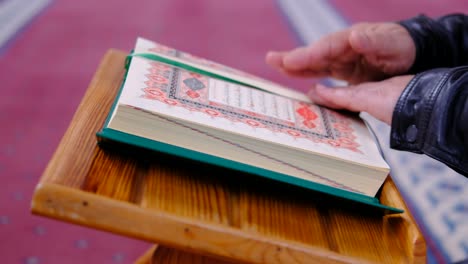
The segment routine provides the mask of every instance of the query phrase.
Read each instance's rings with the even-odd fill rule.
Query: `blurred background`
[[[32,193],[37,182],[67,127],[104,53],[112,47],[130,52],[138,35],[263,77],[305,92],[310,81],[290,79],[280,75],[265,65],[264,57],[267,50],[285,50],[311,42],[325,34],[345,27],[353,23],[367,21],[397,21],[423,13],[435,17],[448,13],[468,11],[468,0],[417,0],[413,1],[393,0],[370,1],[306,0],[289,1],[285,0],[151,0],[130,1],[122,0],[0,0],[0,248],[1,263],[43,264],[48,263],[131,263],[149,247],[147,243],[31,215],[29,210]],[[446,263],[468,260],[468,181],[444,166],[423,156],[388,150],[388,127],[372,119],[372,127],[377,131],[387,159],[392,167],[394,180],[403,194],[428,242],[429,263]]]

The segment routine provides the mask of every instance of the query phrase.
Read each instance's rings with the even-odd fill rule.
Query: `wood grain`
[[[173,249],[162,246],[158,246],[154,251],[149,263],[152,264],[184,264],[188,263],[195,264],[231,264],[240,263],[225,260],[214,257],[202,256],[197,254]]]
[[[254,263],[425,263],[425,243],[408,210],[403,214],[384,216],[352,204],[306,190],[238,172],[210,166],[165,155],[128,151],[115,151],[97,146],[95,133],[101,129],[122,80],[125,53],[111,49],[104,58],[68,129],[36,188],[32,203],[32,212],[41,215],[153,242],[173,248],[208,256],[218,256],[222,259]],[[407,209],[390,177],[383,187],[380,198],[382,203]]]
[[[153,256],[154,255],[156,250],[161,246],[158,245],[154,245],[151,247],[142,255],[136,260],[135,260],[134,264],[152,264],[152,260]]]
[[[198,254],[177,250],[163,246],[155,245],[148,250],[145,254],[135,261],[135,264],[185,264],[189,263],[194,264],[230,264],[239,263],[220,259],[215,257],[202,256]]]

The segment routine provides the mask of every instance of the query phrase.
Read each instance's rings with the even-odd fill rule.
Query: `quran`
[[[134,48],[129,55],[125,66],[127,71],[119,93],[103,127],[97,134],[98,142],[104,145],[116,143],[177,156],[242,172],[242,176],[263,177],[383,209],[391,213],[402,212],[402,210],[381,204],[375,197],[389,173],[389,167],[379,152],[378,146],[364,121],[357,116],[332,110],[313,104],[304,94],[252,75],[139,37]]]

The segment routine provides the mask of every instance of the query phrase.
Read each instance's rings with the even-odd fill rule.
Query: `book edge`
[[[180,157],[196,161],[247,173],[304,188],[336,197],[372,206],[382,210],[389,211],[384,214],[395,213],[402,213],[403,210],[385,205],[381,204],[377,198],[344,190],[330,186],[306,180],[257,167],[218,157],[188,149],[152,140],[132,135],[109,128],[105,127],[97,133],[98,142],[101,144],[105,141],[114,142],[118,142],[136,147]]]

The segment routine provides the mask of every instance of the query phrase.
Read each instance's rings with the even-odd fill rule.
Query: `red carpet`
[[[240,0],[234,1],[204,0],[146,0],[133,2],[122,0],[79,1],[55,0],[50,7],[21,32],[0,55],[0,80],[1,84],[0,111],[0,179],[2,183],[0,194],[0,249],[1,263],[45,264],[50,263],[130,263],[148,247],[147,243],[31,215],[29,211],[31,197],[34,187],[69,123],[103,54],[111,47],[130,51],[137,36],[145,37],[282,83],[304,91],[309,83],[288,79],[278,75],[264,64],[264,55],[268,49],[288,49],[297,45],[296,38],[273,0]],[[408,17],[423,12],[433,15],[456,11],[466,11],[465,1],[451,1],[450,6],[443,1],[394,1],[361,1],[329,1],[351,22],[389,20]]]
[[[276,7],[275,2],[266,0],[258,1],[181,1],[168,0],[162,1],[146,0],[132,3],[124,0],[90,1],[56,0],[48,9],[33,21],[10,45],[0,58],[1,95],[0,100],[0,179],[2,183],[0,195],[0,249],[1,263],[130,263],[148,247],[147,243],[141,242],[40,217],[30,215],[29,208],[33,189],[65,130],[103,54],[110,48],[117,48],[129,51],[138,35],[266,77],[292,85],[298,84],[279,76],[264,64],[263,57],[268,49],[286,49],[295,46],[294,38]]]

